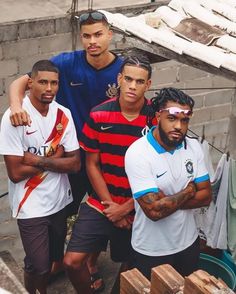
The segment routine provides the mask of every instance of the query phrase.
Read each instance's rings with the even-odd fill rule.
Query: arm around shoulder
[[[13,126],[28,125],[30,126],[31,122],[30,116],[28,114],[22,107],[22,102],[25,95],[25,92],[28,88],[28,82],[29,76],[26,74],[15,80],[10,84],[9,89],[9,100],[11,112],[10,117],[11,122]]]

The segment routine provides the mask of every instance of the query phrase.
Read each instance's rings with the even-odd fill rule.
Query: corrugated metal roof
[[[159,7],[153,12],[146,13],[133,17],[128,17],[122,14],[103,11],[107,17],[112,26],[118,29],[128,36],[137,38],[146,43],[153,44],[150,50],[155,51],[155,45],[163,47],[171,51],[179,56],[186,56],[190,58],[194,58],[194,66],[196,66],[196,60],[200,61],[202,65],[208,65],[212,68],[221,69],[223,73],[229,73],[228,77],[235,79],[234,74],[236,71],[236,0],[172,0],[168,5]]]

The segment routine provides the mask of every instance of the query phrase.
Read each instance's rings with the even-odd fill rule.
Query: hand
[[[186,188],[184,189],[187,189],[188,193],[191,199],[192,198],[195,196],[196,192],[196,186],[194,182],[189,182]]]
[[[112,201],[102,201],[101,203],[106,207],[103,211],[103,212],[108,219],[113,222],[116,222],[120,220],[124,217],[122,209],[122,205],[116,203]]]
[[[20,106],[18,107],[11,107],[10,120],[12,125],[16,127],[19,126],[27,125],[30,126],[31,124],[31,119],[28,113]]]
[[[39,156],[34,154],[30,152],[24,152],[23,163],[26,165],[33,166],[37,166],[39,158]]]
[[[131,224],[129,220],[125,217],[120,220],[113,223],[116,227],[123,229],[129,229],[127,230],[131,229]]]
[[[64,147],[62,145],[58,145],[56,149],[57,150],[55,150],[49,149],[51,150],[47,153],[47,157],[60,158],[64,156]]]

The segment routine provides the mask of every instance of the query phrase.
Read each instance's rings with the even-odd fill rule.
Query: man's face
[[[171,149],[176,148],[178,145],[182,143],[186,135],[189,123],[190,117],[189,115],[185,114],[182,112],[171,114],[170,111],[166,110],[162,110],[156,114],[156,116],[158,123],[158,129],[160,138],[163,144],[167,147]],[[191,110],[189,106],[187,105],[183,105],[170,101],[165,105],[167,106],[163,109],[166,109],[172,107],[176,107],[180,110]]]
[[[112,37],[112,33],[107,26],[102,23],[97,22],[99,23],[83,25],[81,27],[81,38],[82,44],[88,55],[95,57],[95,56],[99,56],[104,52],[108,50],[110,42]]]
[[[58,78],[58,74],[54,72],[43,71],[39,71],[36,76],[29,80],[30,96],[33,101],[38,104],[47,104],[51,103],[55,96],[58,90],[59,82]]]
[[[119,73],[118,78],[118,84],[120,88],[120,99],[125,101],[127,102],[134,103],[144,99],[145,90],[146,92],[151,85],[151,81],[152,80],[148,79],[148,71],[138,66],[132,65],[125,65],[122,73]]]

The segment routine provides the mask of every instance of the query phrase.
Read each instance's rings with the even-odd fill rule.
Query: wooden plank
[[[150,281],[145,277],[135,268],[122,273],[121,272],[120,285],[120,294],[146,294],[150,293]]]
[[[164,264],[156,267],[152,269],[151,278],[151,294],[177,294],[183,293],[184,279],[172,266],[168,264]]]

